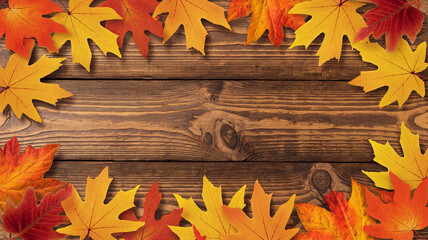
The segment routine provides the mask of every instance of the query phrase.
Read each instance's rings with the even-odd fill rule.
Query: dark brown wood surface
[[[131,160],[160,161],[250,161],[331,162],[372,162],[373,154],[368,138],[384,143],[388,140],[399,150],[400,123],[404,122],[411,130],[420,133],[423,146],[428,143],[428,105],[425,99],[414,95],[401,109],[395,104],[382,109],[377,105],[385,89],[364,95],[361,88],[352,86],[343,81],[154,81],[135,81],[64,80],[55,82],[73,93],[73,97],[61,100],[57,107],[36,103],[42,118],[42,123],[36,123],[25,118],[19,120],[11,111],[0,116],[0,139],[2,143],[16,135],[22,143],[40,147],[46,144],[63,143],[55,159],[62,160],[100,160],[123,161]]]
[[[128,34],[120,59],[110,54],[106,57],[90,40],[93,53],[92,69],[89,74],[81,65],[72,64],[70,45],[66,44],[56,56],[68,57],[61,69],[45,78],[45,82],[56,83],[75,95],[71,98],[60,100],[56,107],[35,101],[37,108],[42,118],[42,123],[33,122],[24,117],[20,120],[7,108],[0,117],[0,146],[16,135],[23,147],[30,145],[37,147],[62,142],[52,169],[47,175],[73,184],[83,197],[87,176],[96,177],[105,166],[109,166],[110,174],[114,179],[108,199],[122,188],[126,190],[141,185],[135,199],[140,213],[145,194],[153,182],[157,181],[164,198],[158,214],[163,214],[178,207],[172,193],[177,193],[187,198],[192,197],[203,207],[201,196],[202,178],[205,174],[216,185],[222,185],[226,203],[240,186],[248,185],[246,196],[249,201],[254,182],[257,178],[268,193],[273,193],[273,212],[294,193],[298,196],[296,201],[325,205],[321,197],[331,191],[344,191],[349,197],[351,177],[365,184],[373,184],[360,170],[383,170],[373,162],[373,153],[368,139],[383,143],[388,142],[401,154],[399,142],[400,125],[403,121],[413,133],[419,133],[423,153],[428,146],[428,102],[414,93],[401,109],[396,103],[381,109],[378,105],[387,88],[365,94],[361,88],[347,84],[362,71],[373,70],[376,66],[363,62],[357,51],[353,50],[345,36],[341,61],[332,60],[319,68],[316,53],[324,37],[319,36],[309,48],[299,47],[288,49],[294,39],[294,32],[286,30],[284,42],[277,50],[265,35],[257,42],[244,46],[251,17],[231,22],[231,31],[203,21],[209,33],[206,43],[206,57],[192,49],[186,51],[184,34],[182,28],[163,46],[159,38],[150,34],[151,39],[148,59],[142,56]],[[1,39],[0,44],[0,65],[4,67],[10,55]],[[427,19],[415,45],[428,40]],[[42,54],[48,54],[45,50],[37,48],[32,61],[36,61]],[[230,0],[214,1],[227,9]],[[298,223],[297,217],[293,215],[291,224]]]

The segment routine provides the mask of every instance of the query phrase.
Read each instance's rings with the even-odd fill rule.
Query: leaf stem
[[[417,234],[422,240],[428,240],[426,239],[419,234],[416,230],[413,230],[413,232]]]
[[[8,4],[5,3],[4,0],[0,0],[6,7],[10,9],[10,6],[9,8]]]
[[[61,4],[68,14],[70,14],[70,12],[64,3],[60,0],[58,0]],[[4,0],[0,0],[2,1]]]
[[[423,79],[428,79],[428,77],[426,76],[415,73],[412,73],[415,75]],[[0,91],[0,93],[1,93],[1,92]]]
[[[6,88],[2,88],[0,91],[0,94],[7,90],[9,87],[4,87]]]

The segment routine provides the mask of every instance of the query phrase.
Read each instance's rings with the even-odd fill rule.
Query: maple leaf
[[[16,207],[9,201],[7,201],[4,214],[2,216],[3,228],[8,232],[17,234],[12,238],[14,239],[18,237],[26,240],[35,239],[42,240],[61,239],[65,237],[65,236],[54,231],[52,228],[64,223],[68,218],[63,215],[58,215],[64,211],[61,205],[62,201],[71,195],[72,187],[70,184],[68,187],[59,191],[55,196],[51,193],[46,194],[39,205],[37,205],[37,200],[34,188],[30,186],[25,191],[23,199]]]
[[[252,20],[248,32],[246,45],[259,39],[266,30],[269,30],[269,40],[278,48],[281,44],[284,37],[284,32],[283,27],[289,27],[295,30],[297,29],[305,23],[303,16],[299,15],[288,14],[289,10],[295,5],[303,0],[233,0],[231,1],[228,13],[228,22],[239,17],[243,17],[247,16],[253,11]]]
[[[57,230],[59,233],[78,236],[82,239],[87,239],[89,237],[95,240],[114,240],[117,239],[111,235],[114,233],[134,232],[145,224],[142,222],[128,221],[119,219],[119,215],[130,208],[135,207],[134,202],[134,197],[139,186],[131,190],[125,192],[121,190],[116,195],[108,204],[103,204],[112,178],[108,178],[108,166],[94,180],[88,176],[85,197],[85,201],[82,201],[77,191],[73,188],[72,195],[61,203],[67,217],[71,220],[71,225]]]
[[[425,84],[418,73],[423,71],[428,67],[428,63],[425,63],[426,49],[426,42],[421,43],[413,53],[407,41],[401,39],[396,50],[392,52],[388,52],[377,43],[361,43],[355,44],[355,48],[359,51],[364,61],[378,65],[378,69],[374,71],[364,71],[356,78],[348,83],[352,85],[363,87],[365,92],[371,91],[388,85],[388,91],[378,105],[382,107],[398,101],[400,108],[408,98],[413,90],[417,92],[421,97],[425,97]]]
[[[352,191],[349,203],[342,192],[336,192],[334,191],[324,197],[324,199],[328,206],[331,212],[329,212],[325,209],[314,204],[300,203],[296,203],[295,205],[299,218],[307,231],[307,233],[300,233],[292,240],[315,239],[333,239],[350,240],[357,239],[374,240],[374,238],[370,236],[363,231],[364,226],[374,224],[375,220],[366,213],[367,206],[365,196],[365,189],[363,185],[358,183],[352,179]]]
[[[401,180],[410,185],[411,190],[416,189],[419,184],[428,177],[428,155],[425,151],[423,155],[420,150],[419,141],[419,134],[412,134],[408,128],[402,122],[401,127],[401,132],[400,141],[403,151],[404,157],[399,156],[394,150],[388,142],[383,145],[371,140],[369,140],[372,146],[375,156],[374,161],[385,167],[390,171],[395,173]],[[394,189],[388,172],[369,172],[363,171],[368,177],[372,179],[377,187],[388,189]]]
[[[0,209],[4,209],[7,198],[12,203],[17,204],[22,200],[25,189],[29,186],[34,187],[38,200],[41,200],[46,193],[50,192],[55,193],[67,185],[68,184],[51,178],[44,179],[43,176],[51,167],[54,155],[59,147],[59,144],[49,145],[39,149],[35,149],[31,146],[27,146],[22,155],[19,155],[20,150],[20,146],[15,136],[4,146],[4,150],[0,150]]]
[[[206,240],[206,236],[202,236],[198,230],[197,230],[196,226],[193,225],[194,234],[196,238],[194,239],[197,240]]]
[[[428,226],[428,208],[426,207],[428,200],[428,179],[424,179],[416,189],[413,194],[413,197],[410,196],[410,186],[402,181],[394,174],[391,172],[389,173],[395,192],[392,203],[386,204],[369,191],[365,193],[368,205],[367,212],[369,215],[380,221],[380,224],[373,225],[364,227],[365,232],[375,237],[379,238],[399,240],[412,240],[416,230],[421,230]]]
[[[61,32],[66,33],[67,31],[63,26],[49,19],[41,16],[57,12],[62,12],[62,9],[57,5],[49,0],[9,0],[9,5],[2,1],[6,8],[0,10],[0,37],[5,34],[5,47],[29,59],[32,51],[32,44],[28,44],[24,39],[33,38],[33,37],[37,39],[39,45],[45,47],[51,51],[57,52],[58,50],[53,43],[50,34],[54,32]]]
[[[117,42],[117,38],[118,36],[102,26],[99,22],[114,19],[122,19],[116,12],[116,11],[108,7],[89,7],[93,0],[70,0],[68,12],[62,12],[55,15],[51,19],[56,22],[63,25],[68,31],[68,33],[55,33],[52,37],[55,47],[60,48],[64,45],[65,42],[70,41],[73,59],[73,63],[80,63],[89,73],[92,55],[88,42],[89,38],[93,40],[106,55],[108,51],[119,57],[121,57]]]
[[[128,233],[123,234],[123,238],[127,240],[140,240],[144,239],[151,240],[169,240],[178,239],[174,233],[170,230],[168,226],[178,226],[181,220],[182,209],[177,209],[173,210],[170,214],[163,216],[159,222],[155,218],[155,213],[158,207],[162,197],[158,190],[158,186],[157,182],[154,182],[148,193],[144,196],[146,200],[143,205],[144,211],[143,215],[139,220],[135,215],[133,208],[121,214],[120,218],[125,220],[136,221],[140,221],[145,223],[143,227],[139,228],[136,232]]]
[[[142,54],[147,58],[148,52],[148,43],[150,39],[144,32],[147,30],[159,37],[163,37],[163,28],[162,23],[156,19],[151,17],[150,14],[153,13],[159,2],[155,0],[108,0],[99,5],[101,7],[111,7],[124,19],[120,20],[112,20],[106,21],[105,27],[114,33],[119,35],[118,39],[118,44],[120,48],[123,46],[123,40],[126,33],[130,31],[133,32],[133,39]]]
[[[232,0],[229,5],[228,10],[227,17],[227,21],[229,22],[236,19],[241,17],[245,17],[252,13],[253,9],[252,8],[252,4],[253,0]]]
[[[412,6],[410,6],[418,1],[415,1],[410,3],[406,0],[366,0],[377,5],[377,7],[366,12],[363,16],[367,21],[368,26],[361,29],[358,33],[355,39],[355,42],[365,39],[372,34],[376,40],[384,34],[386,37],[386,47],[387,51],[394,51],[403,35],[405,34],[408,36],[412,43],[416,40],[416,37],[422,28],[424,17],[420,10]]]
[[[29,59],[17,54],[12,54],[5,69],[0,67],[0,96],[0,110],[3,111],[7,105],[10,105],[12,110],[19,119],[24,114],[30,118],[38,122],[41,122],[41,118],[33,104],[33,100],[39,100],[50,104],[55,105],[58,99],[64,98],[72,96],[72,94],[60,88],[58,84],[49,84],[40,82],[40,78],[49,74],[57,70],[62,64],[60,63],[66,59],[64,58],[47,58],[46,56],[42,56],[37,62],[29,66]]]
[[[358,31],[367,25],[361,15],[356,12],[357,9],[365,5],[365,3],[357,2],[350,0],[314,0],[302,2],[296,5],[289,11],[289,14],[301,14],[310,15],[313,17],[298,29],[296,31],[296,38],[290,48],[301,45],[308,47],[315,38],[322,33],[324,33],[324,39],[316,56],[320,56],[319,63],[319,67],[332,58],[340,59],[342,47],[343,36],[346,35],[352,44],[354,43],[354,39]]]
[[[237,233],[227,234],[221,236],[227,240],[237,240],[258,239],[271,240],[269,239],[286,240],[290,239],[300,230],[297,228],[289,229],[285,229],[287,223],[292,212],[295,198],[295,194],[285,203],[281,205],[273,218],[270,215],[270,207],[272,194],[267,195],[257,180],[255,183],[253,194],[251,200],[251,205],[253,212],[253,219],[249,218],[243,211],[241,208],[235,208],[223,206],[223,213],[232,225],[237,229]]]
[[[163,44],[176,32],[180,25],[184,26],[186,38],[186,48],[188,49],[192,47],[199,51],[205,55],[204,48],[207,32],[202,24],[201,19],[205,19],[213,23],[224,27],[230,30],[231,29],[224,15],[224,8],[206,0],[163,0],[158,6],[153,14],[153,18],[163,13],[167,13],[169,14],[165,22]]]
[[[209,239],[218,239],[221,234],[227,234],[236,232],[235,228],[231,225],[222,212],[222,208],[223,204],[221,187],[215,187],[204,175],[203,180],[203,186],[202,195],[207,211],[205,212],[198,207],[192,198],[187,200],[176,194],[174,195],[178,202],[180,208],[183,208],[182,217],[188,221],[194,226],[197,226],[198,230],[202,236],[205,236]],[[170,229],[179,236],[181,240],[195,240],[196,238],[193,227],[177,227],[171,226]],[[236,192],[229,204],[229,207],[238,208],[242,209],[245,205],[244,201],[245,187],[244,185],[238,192]]]

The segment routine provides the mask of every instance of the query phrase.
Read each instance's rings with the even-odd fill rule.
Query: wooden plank
[[[72,63],[70,43],[66,44],[56,56],[67,58],[60,70],[49,76],[50,80],[63,78],[72,79],[78,78],[83,79],[235,79],[308,80],[350,80],[356,77],[362,70],[374,70],[375,66],[363,62],[357,51],[353,50],[345,36],[342,55],[340,63],[335,59],[318,68],[318,58],[316,54],[322,41],[322,37],[317,38],[307,50],[303,47],[288,48],[294,40],[294,32],[286,28],[284,42],[278,50],[270,43],[266,33],[258,42],[245,46],[247,31],[252,17],[240,19],[231,22],[232,32],[203,20],[209,34],[206,41],[206,57],[194,50],[186,50],[184,33],[182,27],[164,46],[161,39],[149,33],[151,40],[150,45],[149,58],[145,59],[140,53],[128,34],[125,45],[121,52],[124,58],[120,59],[110,53],[107,57],[91,42],[91,47],[93,54],[92,70],[89,74],[82,66]],[[4,48],[3,39],[0,43],[0,65],[4,66],[10,53]],[[428,20],[426,20],[418,41],[422,41],[427,39]],[[33,61],[40,58],[42,54],[47,54],[47,50],[36,48]],[[213,1],[227,9],[230,1]]]
[[[141,213],[144,197],[155,180],[158,182],[160,191],[163,197],[158,214],[165,214],[178,207],[177,203],[173,195],[175,193],[187,198],[192,197],[199,206],[204,207],[201,196],[202,188],[202,179],[204,175],[216,186],[221,185],[225,202],[228,203],[235,192],[239,190],[243,185],[247,185],[246,194],[247,205],[246,210],[250,211],[249,202],[255,180],[259,181],[267,193],[274,193],[272,203],[272,210],[275,211],[294,194],[296,194],[296,202],[303,202],[323,205],[322,196],[332,191],[343,191],[349,199],[351,189],[350,185],[351,177],[364,184],[373,184],[360,170],[382,170],[377,164],[360,164],[302,163],[285,163],[269,162],[265,163],[253,162],[236,163],[232,162],[212,163],[198,162],[194,163],[188,162],[120,162],[88,162],[56,161],[47,176],[72,183],[81,196],[85,195],[86,182],[88,175],[94,178],[107,166],[109,167],[109,176],[114,179],[107,195],[109,201],[120,189],[128,190],[141,185],[136,195],[136,205]],[[297,222],[296,215],[292,221]]]
[[[56,83],[75,94],[72,98],[60,101],[57,108],[41,103],[36,103],[44,123],[32,122],[25,118],[18,120],[13,113],[8,111],[0,116],[0,145],[16,135],[23,145],[30,144],[37,147],[52,143],[63,142],[56,158],[62,160],[103,160],[122,161],[126,160],[155,161],[292,161],[325,162],[372,162],[373,154],[368,138],[383,143],[389,140],[400,153],[399,141],[400,125],[403,121],[412,131],[420,134],[422,149],[426,149],[428,141],[428,103],[414,93],[401,109],[395,104],[381,109],[377,105],[385,92],[384,88],[364,95],[362,89],[340,81],[153,81],[116,81],[64,80]]]

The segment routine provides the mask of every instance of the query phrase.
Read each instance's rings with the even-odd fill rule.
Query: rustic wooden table
[[[61,100],[56,107],[39,102],[35,103],[43,122],[38,124],[25,118],[19,119],[8,109],[0,117],[0,145],[16,136],[22,145],[32,145],[36,147],[62,142],[49,176],[72,183],[83,196],[87,175],[95,177],[107,164],[114,179],[109,195],[110,199],[119,189],[130,189],[136,185],[141,185],[136,197],[137,206],[141,207],[145,194],[154,181],[158,181],[163,197],[160,215],[178,207],[172,193],[193,198],[201,204],[202,177],[206,175],[216,185],[222,185],[226,200],[244,184],[248,185],[246,196],[249,201],[255,179],[259,180],[267,192],[274,192],[273,212],[293,194],[297,194],[297,202],[307,202],[323,205],[322,196],[332,190],[350,192],[351,177],[364,184],[373,184],[360,170],[382,170],[383,168],[373,162],[373,153],[368,138],[383,143],[389,140],[392,146],[401,154],[399,143],[400,125],[403,121],[412,131],[420,134],[422,150],[428,146],[428,101],[413,94],[401,109],[396,103],[381,109],[377,106],[387,88],[364,94],[362,88],[352,86],[346,83],[359,75],[360,71],[377,69],[374,65],[365,63],[345,39],[341,61],[332,60],[319,68],[316,53],[322,40],[321,36],[306,50],[302,47],[288,49],[294,38],[293,31],[287,30],[283,45],[277,50],[264,35],[257,43],[244,46],[250,18],[231,21],[232,32],[204,21],[209,33],[206,43],[206,57],[195,51],[185,49],[185,36],[181,30],[163,46],[159,38],[150,34],[151,40],[148,60],[144,58],[128,35],[121,60],[110,54],[106,56],[92,43],[93,57],[92,70],[89,74],[83,67],[71,63],[70,45],[66,44],[57,56],[68,58],[60,70],[47,77],[45,82],[58,83],[63,88],[73,93],[73,97]],[[0,62],[4,67],[10,54],[1,41]],[[416,44],[428,38],[428,21],[426,21]],[[47,53],[42,49],[35,49],[34,60]],[[229,1],[215,1],[227,9]],[[295,214],[290,223],[297,222]]]

